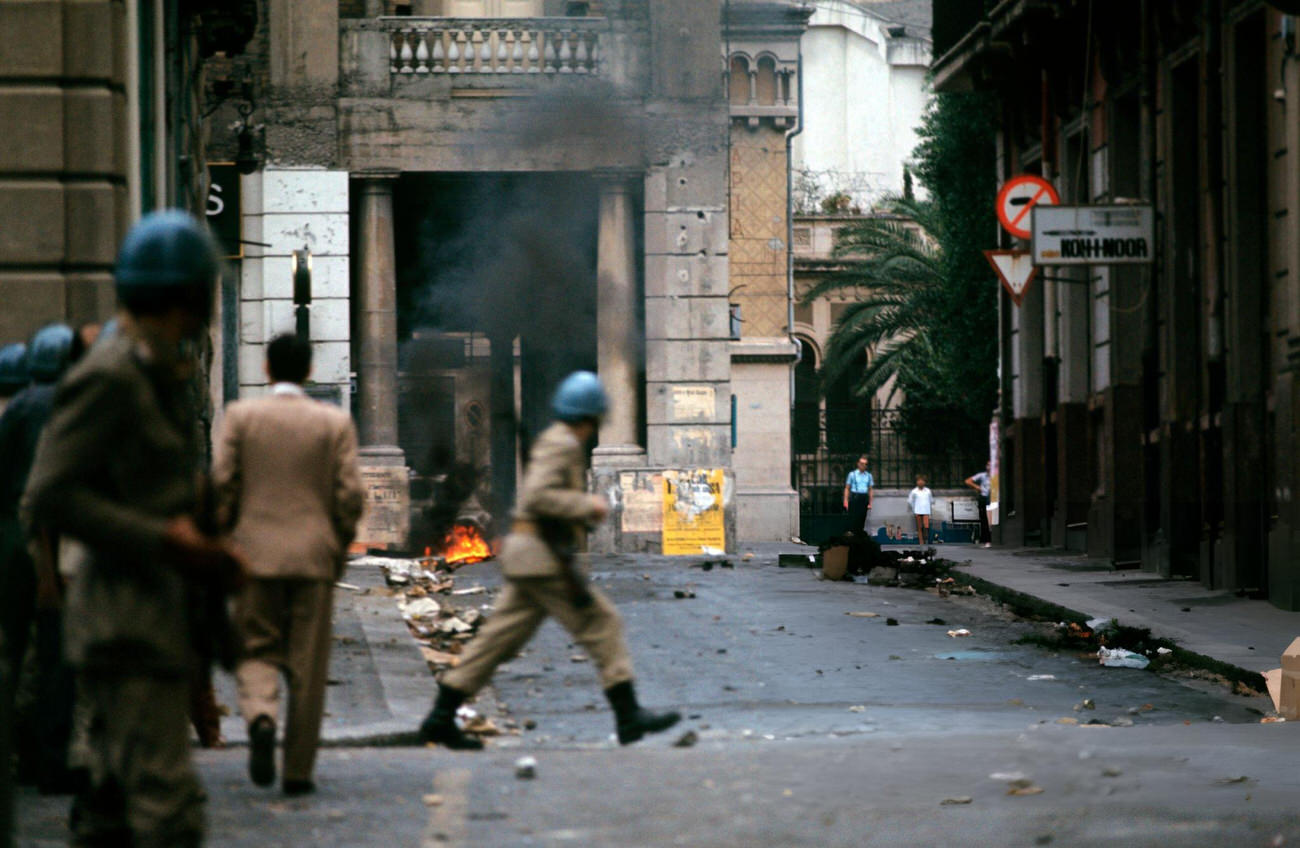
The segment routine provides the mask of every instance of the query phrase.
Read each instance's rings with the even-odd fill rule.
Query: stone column
[[[599,374],[609,395],[610,409],[600,429],[598,444],[593,454],[593,465],[610,466],[641,465],[645,459],[645,449],[638,443],[640,398],[640,335],[636,318],[638,311],[635,225],[630,182],[626,177],[611,175],[600,179],[597,273],[598,277],[597,309]]]
[[[367,174],[358,179],[360,194],[360,221],[357,251],[359,263],[357,294],[360,319],[357,329],[359,357],[358,374],[359,439],[363,452],[369,454],[368,464],[405,464],[398,444],[397,399],[397,334],[395,256],[392,193],[396,174]],[[389,462],[376,462],[375,457],[387,457]]]

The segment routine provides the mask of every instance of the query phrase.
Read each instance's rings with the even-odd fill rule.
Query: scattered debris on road
[[[524,756],[515,761],[515,776],[519,779],[533,779],[536,775],[537,762],[535,758],[531,756]]]
[[[969,796],[957,796],[943,799],[940,803],[941,806],[958,805],[968,805],[973,803],[973,798]]]
[[[970,637],[972,634],[970,630],[963,628],[957,628],[959,629],[948,630],[946,635],[950,638],[955,638]]]
[[[875,618],[879,617],[879,613],[862,611],[849,611],[844,614],[852,617],[869,618]]]
[[[699,738],[695,730],[688,730],[674,742],[674,747],[685,748],[692,747],[697,743]]]
[[[1150,665],[1150,659],[1138,653],[1122,648],[1111,648],[1101,647],[1098,652],[1098,659],[1101,665],[1114,668],[1122,668],[1145,669]]]
[[[456,666],[465,642],[471,639],[486,619],[484,610],[473,607],[459,608],[448,599],[454,596],[465,597],[491,594],[484,586],[474,586],[455,589],[456,579],[441,558],[406,559],[382,557],[365,557],[366,562],[380,566],[391,593],[397,596],[397,606],[432,674]]]
[[[1040,794],[1044,791],[1041,787],[1034,785],[1029,779],[1026,778],[1012,781],[1006,794],[1010,796],[1030,796]]]

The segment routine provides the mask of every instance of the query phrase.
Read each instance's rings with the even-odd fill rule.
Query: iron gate
[[[913,488],[917,474],[924,474],[931,489],[959,487],[970,474],[983,468],[986,456],[953,456],[942,454],[916,454],[906,449],[897,410],[864,410],[856,406],[843,408],[829,407],[818,411],[815,434],[809,426],[811,416],[796,424],[792,465],[792,484],[800,499],[800,536],[807,543],[816,544],[847,529],[847,516],[842,503],[845,481],[860,455],[865,453],[877,488]]]

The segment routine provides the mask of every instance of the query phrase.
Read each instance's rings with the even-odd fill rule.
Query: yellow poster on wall
[[[696,469],[676,471],[671,470],[663,472],[663,503],[662,552],[666,555],[699,555],[709,549],[726,550],[723,501],[724,469]]]

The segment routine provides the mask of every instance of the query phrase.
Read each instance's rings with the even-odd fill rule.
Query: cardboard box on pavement
[[[1300,719],[1300,638],[1296,638],[1282,655],[1282,670],[1279,703],[1279,714],[1290,721]]]

